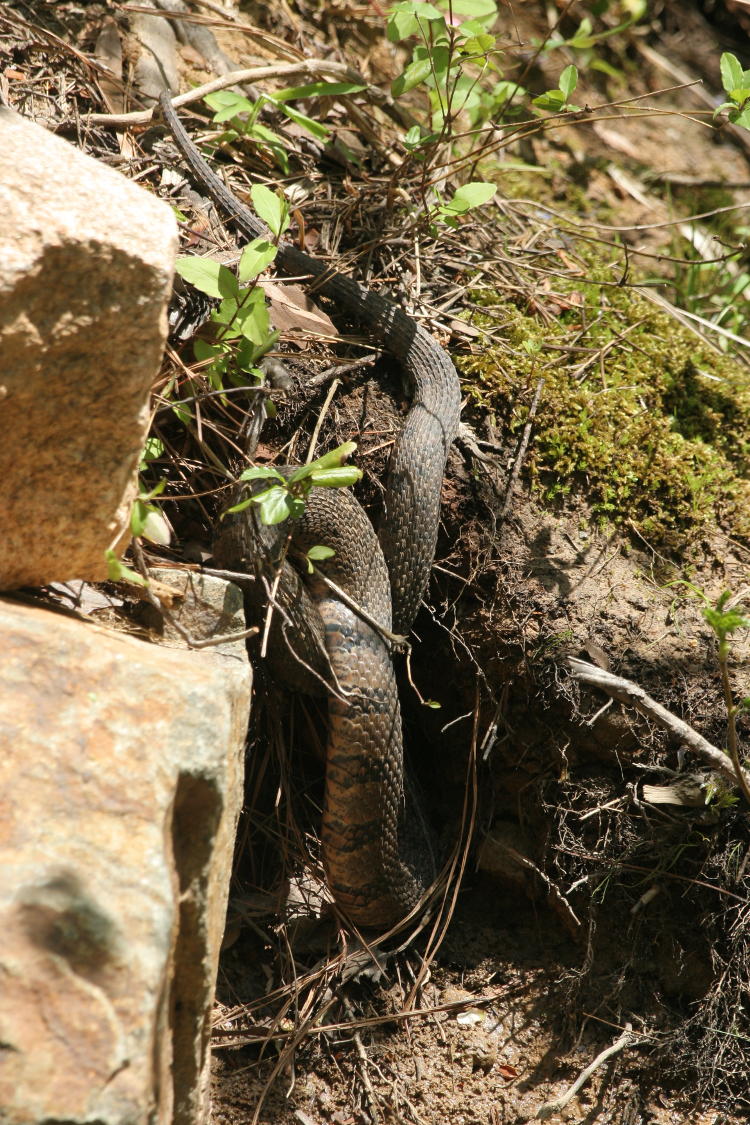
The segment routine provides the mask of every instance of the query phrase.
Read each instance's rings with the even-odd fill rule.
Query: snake
[[[409,409],[390,456],[382,517],[377,535],[364,509],[348,491],[313,487],[292,533],[292,551],[303,555],[310,546],[323,543],[335,551],[331,559],[315,564],[321,573],[303,578],[286,560],[277,592],[279,613],[272,616],[271,648],[290,686],[312,691],[325,681],[328,700],[328,735],[325,790],[321,835],[324,871],[332,899],[350,921],[361,927],[386,927],[398,923],[419,905],[434,872],[434,858],[416,842],[425,838],[417,801],[411,801],[404,775],[402,730],[396,679],[386,634],[409,634],[429,581],[437,543],[443,478],[449,451],[459,429],[460,381],[450,357],[426,329],[396,303],[286,241],[278,241],[275,264],[283,274],[306,279],[313,290],[332,302],[336,311],[365,328],[398,362],[412,391]],[[197,181],[245,238],[272,240],[267,226],[230,191],[202,157],[175,112],[167,91],[159,97],[159,110],[181,154]],[[226,525],[213,550],[224,566],[252,567],[259,576],[282,563],[279,534],[261,526],[255,504]],[[294,658],[291,663],[280,654],[291,645]]]

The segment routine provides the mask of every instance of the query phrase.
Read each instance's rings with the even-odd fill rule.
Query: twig
[[[596,1070],[611,1057],[629,1045],[635,1037],[632,1032],[632,1025],[628,1022],[623,1033],[616,1041],[603,1051],[582,1071],[577,1079],[561,1097],[545,1103],[539,1108],[536,1114],[536,1120],[547,1120],[554,1114],[563,1110]]]
[[[735,704],[730,680],[727,653],[728,644],[725,638],[720,638],[719,643],[719,662],[723,694],[727,713],[727,741],[728,753],[733,765],[734,779],[738,783],[747,804],[750,805],[750,787],[747,776],[743,770],[740,759],[736,720],[737,708]]]
[[[411,646],[406,636],[392,632],[383,626],[338,585],[331,580],[319,569],[315,567],[315,574],[333,594],[357,616],[368,625],[385,640],[392,651],[410,653]],[[409,676],[409,681],[419,696],[418,691]]]
[[[368,1070],[369,1060],[358,1029],[351,1032],[356,1052],[361,1064],[359,1074],[367,1096],[371,1119],[374,1125],[380,1125],[382,1120],[380,1103],[371,1081]],[[354,1025],[353,1010],[345,997],[341,997],[345,1013],[350,1022]]]
[[[305,464],[310,464],[313,459],[321,427],[337,389],[341,385],[341,381],[338,377],[334,377],[328,390],[313,431],[310,442],[306,459]]]
[[[173,98],[172,103],[175,108],[200,100],[208,94],[233,86],[275,78],[290,78],[299,75],[311,78],[331,76],[344,81],[352,81],[367,85],[359,74],[345,65],[334,61],[309,59],[296,62],[244,69],[233,71],[195,87],[189,91]],[[149,124],[154,116],[153,107],[145,110],[121,114],[92,113],[86,116],[87,123],[117,126]]]
[[[534,396],[524,428],[518,452],[509,479],[504,502],[499,517],[499,522],[503,521],[509,510],[515,487],[529,444],[533,420],[537,411],[545,380],[542,376],[538,381]]]
[[[709,742],[687,723],[680,719],[654,700],[637,684],[577,658],[570,658],[568,662],[573,676],[576,680],[601,689],[620,701],[631,706],[674,735],[688,746],[713,768],[735,784],[739,780],[729,756]],[[741,776],[746,786],[750,786],[750,776],[746,770],[741,770]]]
[[[255,575],[238,571],[213,568],[202,566],[200,569],[200,573],[205,575],[222,579],[238,584],[242,585],[256,581]]]
[[[375,353],[347,363],[331,367],[305,380],[305,389],[307,390],[315,388],[349,373],[373,366],[382,353],[376,351]],[[365,375],[370,374],[365,371]]]
[[[351,1034],[352,1028],[374,1028],[444,1013],[456,1014],[469,1008],[495,1004],[507,998],[507,988],[502,988],[487,996],[473,996],[430,1006],[407,1008],[381,1015],[329,1023],[317,1022],[306,1031],[310,1037],[329,1035],[335,1033]],[[212,1040],[215,1048],[245,1046],[271,1041],[288,1040],[295,1032],[291,1029],[282,1029],[261,1035],[255,1028],[246,1029],[224,1028],[215,1027],[212,1032]],[[344,975],[339,984],[339,989],[329,989],[325,995],[325,1001],[339,999],[340,984],[364,971],[373,961],[373,955],[365,950],[358,950],[348,956],[341,971]],[[355,972],[347,972],[348,962],[356,957]],[[388,951],[389,958],[396,951]],[[243,1006],[239,1012],[246,1014]]]

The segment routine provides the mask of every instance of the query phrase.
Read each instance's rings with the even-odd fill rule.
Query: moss
[[[750,537],[750,390],[747,373],[732,361],[713,352],[700,339],[633,289],[611,285],[609,266],[594,265],[587,281],[554,278],[556,315],[544,320],[495,294],[474,293],[475,302],[488,308],[475,316],[475,323],[500,333],[510,348],[490,347],[461,361],[468,398],[504,422],[513,436],[523,429],[540,379],[544,378],[525,467],[536,489],[548,500],[574,492],[584,494],[598,520],[629,524],[656,547],[677,551],[696,542],[715,525],[737,538]]]

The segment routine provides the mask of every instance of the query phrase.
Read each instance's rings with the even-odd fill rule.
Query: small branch
[[[289,532],[286,539],[268,596],[268,600],[264,625],[260,653],[262,659],[266,658],[273,613],[277,603],[276,598],[291,540],[291,532]]]
[[[305,390],[313,389],[323,385],[333,380],[356,371],[360,372],[364,369],[371,368],[380,357],[382,353],[376,351],[374,354],[343,364],[331,367],[316,375],[305,380]],[[371,373],[366,369],[363,373],[365,378]]]
[[[305,464],[309,464],[313,459],[323,421],[326,416],[333,398],[342,381],[338,377],[334,377],[327,392],[326,397],[318,417],[310,442],[306,459]]]
[[[339,586],[330,579],[320,570],[315,568],[315,576],[320,579],[331,592],[357,616],[384,639],[392,651],[401,652],[409,652],[411,647],[406,636],[394,633],[384,627]]]
[[[527,451],[531,435],[533,421],[539,405],[542,390],[546,379],[542,376],[538,381],[533,400],[527,417],[518,451],[510,476],[507,487],[505,499],[499,517],[500,524],[505,519],[511,504],[515,488]]]
[[[742,788],[750,787],[750,775],[740,767],[740,775],[736,773],[731,759],[726,753],[709,742],[687,723],[680,719],[654,700],[637,684],[577,658],[570,658],[568,662],[573,676],[578,681],[600,689],[619,701],[631,706],[682,741],[708,764],[732,782],[739,784],[742,777]]]
[[[750,807],[750,786],[740,760],[736,721],[737,708],[735,704],[729,676],[729,670],[726,653],[726,642],[719,641],[719,660],[723,693],[728,716],[727,739],[728,752],[734,768],[735,778],[744,796],[746,802]]]
[[[582,1071],[577,1079],[561,1097],[545,1103],[539,1108],[536,1114],[536,1120],[547,1120],[554,1114],[563,1110],[597,1069],[612,1056],[621,1051],[631,1043],[635,1037],[632,1031],[632,1025],[628,1022],[622,1034],[616,1041],[603,1051]]]
[[[366,86],[364,79],[354,71],[342,64],[334,61],[309,59],[296,62],[278,64],[232,71],[173,98],[172,103],[175,108],[198,101],[208,94],[236,85],[247,84],[274,78],[290,78],[301,76],[311,78],[330,77],[345,81],[358,81]],[[154,114],[153,108],[120,114],[92,113],[86,116],[86,122],[114,126],[124,126],[149,124]]]
[[[213,568],[202,566],[199,573],[209,576],[216,577],[243,586],[255,581],[255,575],[248,573],[231,570]]]

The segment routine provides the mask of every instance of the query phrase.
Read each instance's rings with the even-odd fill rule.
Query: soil
[[[553,1121],[730,1125],[747,1117],[750,957],[747,928],[750,838],[742,802],[675,806],[645,802],[642,783],[666,785],[673,774],[705,769],[671,734],[570,676],[568,657],[581,657],[633,681],[719,747],[725,744],[727,719],[715,643],[695,591],[741,590],[747,583],[748,546],[717,519],[687,559],[663,554],[625,523],[603,527],[593,519],[583,481],[553,504],[531,487],[515,437],[476,411],[470,419],[485,456],[460,443],[451,455],[443,494],[443,522],[428,603],[418,617],[410,669],[400,668],[406,737],[413,769],[454,866],[445,901],[419,932],[368,950],[338,925],[325,901],[316,831],[321,789],[322,718],[314,704],[279,693],[258,665],[247,792],[216,1004],[211,1119],[216,1125],[409,1122],[419,1125],[496,1125],[538,1118],[606,1048],[618,1043]],[[574,187],[621,234],[644,270],[661,274],[677,293],[672,220],[702,208],[654,189],[655,177],[730,183],[732,205],[750,201],[748,144],[727,130],[720,138],[689,116],[705,105],[692,87],[667,100],[679,112],[587,124],[523,142],[522,161],[553,170],[551,188],[568,209]],[[664,3],[628,35],[613,37],[603,55],[627,97],[701,78],[716,97],[720,51],[735,50],[731,4],[712,25],[694,5]],[[334,5],[291,9],[281,1],[245,11],[245,20],[319,57],[346,59],[383,87],[397,74],[397,55],[384,42],[380,9]],[[400,425],[403,398],[394,369],[382,362],[351,375],[323,421],[319,449],[356,436],[366,477],[361,495],[376,513],[390,438]],[[361,355],[348,337],[333,354],[296,338],[282,347],[292,378],[259,452],[268,457],[291,439],[301,449],[320,412],[327,386],[306,393],[305,374]],[[373,173],[336,172],[340,220],[319,201],[314,237],[323,248],[357,243],[386,180],[371,152]],[[500,32],[517,69],[534,56],[525,80],[536,92],[556,86],[560,56],[534,53],[532,43],[549,32],[549,5],[501,8]],[[35,35],[20,36],[13,18],[43,19],[31,6],[11,4],[0,25],[0,47],[19,71],[42,58]],[[49,30],[77,47],[89,50],[107,11],[61,3]],[[401,250],[386,263],[412,298],[439,306],[448,268],[438,257],[420,267],[437,279],[417,294],[418,265]],[[173,513],[182,541],[207,542],[210,509],[184,500]],[[731,659],[735,695],[747,694],[748,642],[746,630],[733,637]],[[581,105],[605,102],[601,74],[579,60]],[[458,236],[485,261],[494,229],[469,221]],[[218,41],[244,65],[255,59],[253,44],[216,27]],[[469,351],[474,338],[453,302],[452,347]],[[89,149],[112,154],[112,133],[88,134]],[[79,65],[71,56],[47,56],[49,75]],[[187,77],[196,69],[196,58],[185,48],[180,62]],[[153,160],[158,148],[133,156],[133,171]],[[364,152],[360,120],[345,135]],[[541,296],[529,274],[521,299]],[[215,483],[197,472],[187,492]],[[748,718],[739,714],[739,739],[747,741]],[[306,168],[317,177],[316,164],[302,146]]]

